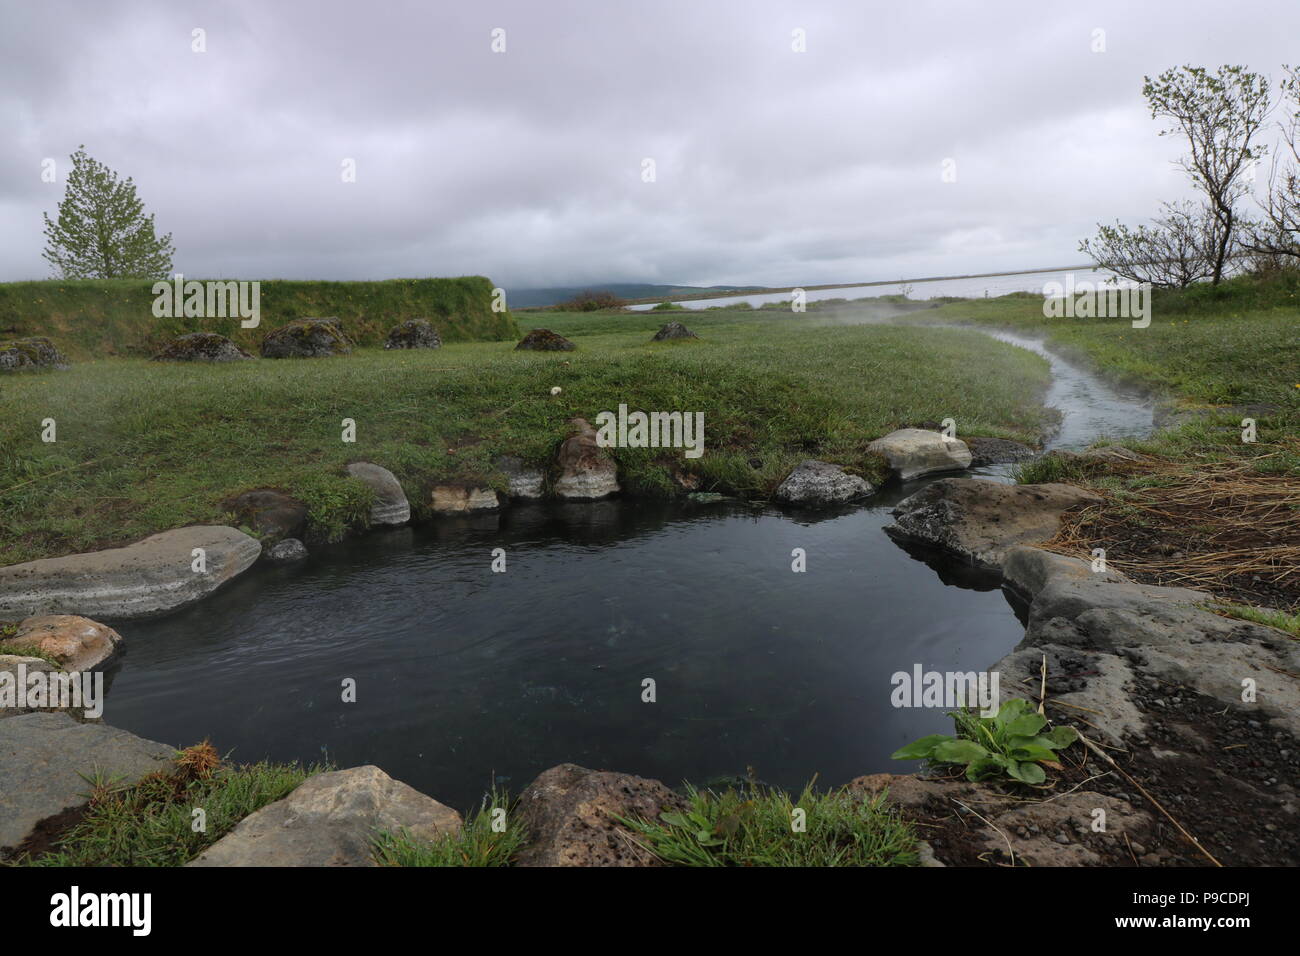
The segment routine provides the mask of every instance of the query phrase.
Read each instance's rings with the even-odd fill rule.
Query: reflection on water
[[[617,503],[517,508],[496,516],[373,535],[318,552],[302,567],[255,569],[207,603],[162,619],[120,625],[129,649],[113,683],[105,714],[109,723],[180,746],[208,736],[239,759],[313,759],[326,754],[340,766],[373,763],[423,791],[462,808],[473,803],[494,775],[519,790],[541,769],[566,761],[657,777],[671,783],[740,774],[750,765],[768,782],[798,787],[815,773],[828,785],[873,771],[899,769],[887,756],[904,742],[951,725],[942,712],[891,708],[891,674],[920,663],[928,670],[982,670],[1012,648],[1023,632],[1012,609],[987,579],[942,576],[886,539],[887,508],[912,485],[873,505],[815,519],[731,505],[700,507]],[[489,570],[494,547],[507,550],[507,572]],[[806,549],[807,573],[791,572],[793,548]],[[357,681],[357,703],[340,700],[344,678]],[[641,701],[645,679],[655,681],[656,703]]]

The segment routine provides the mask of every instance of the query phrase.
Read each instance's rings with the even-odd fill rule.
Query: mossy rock
[[[550,330],[541,328],[530,331],[516,346],[516,350],[563,351],[569,351],[574,350],[576,346],[573,342]]]
[[[697,335],[679,322],[674,321],[665,324],[653,337],[651,341],[659,341],[683,339],[698,339]]]
[[[261,353],[264,358],[305,358],[349,354],[354,347],[354,343],[343,330],[340,320],[336,317],[322,318],[305,318],[297,319],[267,334],[262,343]]]
[[[0,343],[0,372],[8,372],[51,368],[56,369],[65,369],[69,367],[69,362],[57,349],[49,339],[44,337],[31,337]]]
[[[389,332],[384,349],[435,349],[441,347],[442,343],[440,336],[428,319],[418,318],[404,321]]]
[[[177,336],[152,357],[154,361],[190,361],[223,362],[253,359],[252,355],[238,346],[225,336],[208,332],[196,332]]]

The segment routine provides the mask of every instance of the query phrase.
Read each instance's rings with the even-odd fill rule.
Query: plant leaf
[[[989,755],[983,758],[973,761],[967,766],[966,773],[967,779],[975,782],[1000,776],[1006,773],[1008,761],[1000,755]]]
[[[1004,729],[1009,735],[1033,737],[1048,723],[1044,717],[1036,713],[1029,713],[1016,718],[1005,725]]]
[[[1021,762],[1011,759],[1008,764],[1008,773],[1016,779],[1028,784],[1039,784],[1045,780],[1046,774],[1042,767],[1031,761]]]
[[[1070,746],[1078,740],[1078,733],[1074,728],[1067,726],[1059,726],[1054,728],[1045,736],[1052,741],[1056,749],[1063,749]]]
[[[936,734],[921,738],[899,749],[891,755],[891,759],[927,759],[931,757],[934,749],[939,743],[954,739],[946,735]]]
[[[973,741],[962,739],[951,739],[942,742],[935,746],[932,753],[932,759],[944,762],[965,764],[988,756],[988,751],[981,745]]]

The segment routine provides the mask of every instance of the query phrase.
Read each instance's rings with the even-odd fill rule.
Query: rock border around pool
[[[1115,571],[1098,572],[1087,562],[1016,542],[1022,531],[1014,528],[982,552],[1008,589],[1028,602],[1028,624],[1018,647],[990,668],[1004,675],[1003,685],[1022,695],[1020,676],[1037,685],[1044,659],[1053,676],[1088,666],[1047,697],[1056,723],[1076,722],[1080,712],[1088,715],[1079,728],[1105,747],[1142,748],[1163,729],[1163,714],[1140,705],[1139,687],[1157,684],[1186,687],[1230,709],[1241,706],[1241,674],[1258,681],[1257,723],[1265,732],[1292,739],[1300,735],[1300,682],[1287,674],[1300,673],[1300,646],[1279,630],[1215,615],[1197,606],[1206,596],[1194,590],[1138,585]],[[1169,852],[1183,838],[1161,824],[1161,809],[1136,792],[1121,795],[1077,788],[1040,801],[1026,800],[995,785],[909,774],[880,773],[854,779],[847,787],[865,798],[883,795],[908,815],[958,803],[981,808],[981,824],[959,828],[958,847],[950,830],[941,848],[920,842],[921,865],[1001,861],[1040,866],[1114,863],[1121,844],[1150,866],[1198,856],[1187,844]],[[251,815],[189,865],[373,866],[368,836],[376,830],[405,826],[434,837],[460,829],[457,812],[368,766],[314,776],[284,798]],[[684,798],[657,780],[563,764],[543,772],[521,793],[516,812],[528,836],[515,862],[521,866],[659,866],[663,863],[642,849],[620,818],[636,815],[653,819],[666,809],[681,809]],[[75,724],[63,714],[30,714],[0,721],[0,760],[10,751],[5,736],[65,733]],[[75,796],[57,789],[22,811],[1,841],[11,846]],[[161,759],[164,747],[105,727],[135,778]],[[55,763],[57,781],[71,780],[90,758],[81,742],[53,750],[34,742],[43,766]],[[1295,805],[1286,811],[1286,784],[1267,795],[1268,781],[1233,781],[1235,791],[1280,798],[1279,824],[1294,825]],[[936,537],[935,544],[959,555],[968,549],[957,534]],[[1106,810],[1107,828],[1098,833],[1089,826],[1098,807]],[[1006,486],[982,481],[989,493]],[[969,489],[953,496],[969,501]]]
[[[308,556],[301,539],[308,528],[307,505],[276,488],[255,488],[228,497],[221,504],[236,522],[253,530],[258,539],[229,526],[201,525],[169,530],[119,548],[42,559],[0,568],[0,619],[62,613],[114,620],[146,617],[171,611],[203,598],[249,568],[263,554],[270,564],[288,564]],[[436,482],[421,491],[425,514],[441,518],[496,512],[516,502],[540,501],[593,502],[623,493],[616,458],[597,441],[597,432],[587,419],[575,417],[549,468],[527,467],[519,457],[500,456],[495,464],[506,493],[486,484]],[[832,463],[808,458],[787,474],[772,494],[773,503],[802,510],[835,508],[866,499],[878,490],[870,482]],[[346,474],[365,485],[374,496],[366,531],[411,524],[415,514],[401,481],[390,470],[375,462],[357,461],[344,466]],[[901,475],[914,472],[920,459],[947,470],[971,456],[949,454],[959,443],[922,429],[902,429],[877,440],[892,450]],[[204,552],[204,571],[192,570],[199,550]]]
[[[252,566],[262,552],[261,542],[231,527],[203,525],[165,531],[124,547],[38,560],[0,568],[0,619],[30,617],[43,614],[71,614],[98,619],[115,620],[146,617],[171,611],[204,598]]]

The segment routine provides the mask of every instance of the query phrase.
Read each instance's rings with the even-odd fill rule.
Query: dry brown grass
[[[1042,547],[1072,556],[1089,557],[1094,548],[1105,548],[1107,564],[1137,580],[1165,585],[1200,588],[1222,597],[1291,610],[1300,609],[1300,478],[1289,474],[1260,474],[1256,465],[1264,456],[1243,460],[1190,462],[1147,455],[1134,462],[1110,465],[1106,475],[1125,479],[1121,488],[1108,487],[1095,477],[1087,483],[1106,498],[1105,504],[1088,507],[1067,515],[1057,536]]]

